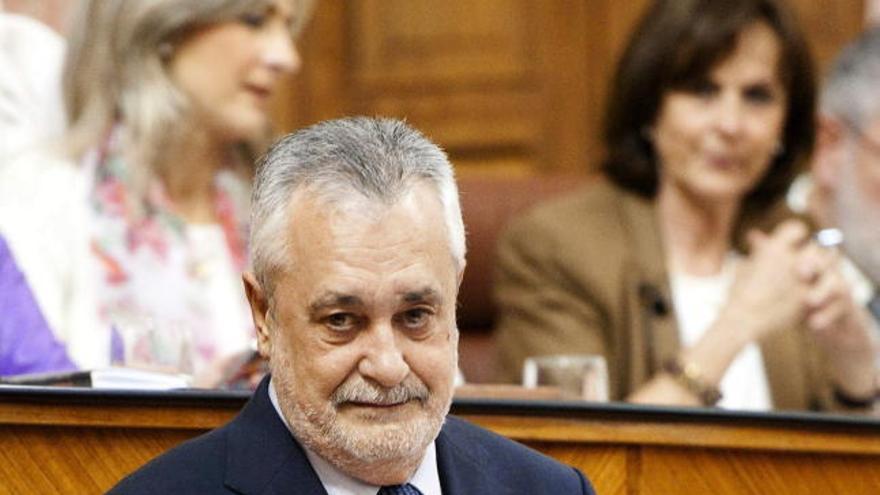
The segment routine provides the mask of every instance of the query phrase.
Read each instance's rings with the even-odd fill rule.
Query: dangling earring
[[[157,50],[160,59],[164,61],[169,61],[172,57],[174,52],[174,48],[171,43],[166,41],[159,44]]]

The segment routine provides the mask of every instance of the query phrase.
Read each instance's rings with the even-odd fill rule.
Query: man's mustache
[[[422,381],[413,375],[409,375],[403,382],[391,388],[387,388],[373,382],[367,381],[362,377],[354,375],[338,387],[331,396],[331,401],[334,406],[350,402],[380,405],[400,404],[413,400],[426,401],[430,395],[428,389]]]

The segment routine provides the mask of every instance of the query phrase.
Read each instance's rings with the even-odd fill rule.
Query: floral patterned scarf
[[[155,178],[146,184],[145,193],[139,197],[135,192],[130,165],[123,158],[121,132],[118,125],[94,156],[93,169],[91,249],[99,268],[97,276],[99,318],[107,324],[112,336],[111,362],[135,366],[153,366],[177,371],[199,373],[219,358],[248,347],[253,333],[239,277],[246,264],[247,225],[242,214],[246,200],[247,187],[229,171],[219,172],[215,179],[215,216],[219,223],[208,228],[223,234],[214,237],[221,240],[207,250],[203,238],[191,235],[193,229],[176,213],[161,181]],[[222,318],[218,314],[218,305],[225,306],[228,301],[235,301],[239,306],[232,314],[245,317]]]

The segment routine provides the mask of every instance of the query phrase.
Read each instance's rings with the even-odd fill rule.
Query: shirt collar
[[[317,474],[328,495],[376,495],[380,487],[368,484],[341,471],[326,460],[311,450],[300,442],[310,463]],[[442,495],[436,456],[435,442],[433,440],[427,448],[422,460],[414,474],[408,482],[420,490],[423,495]],[[268,392],[271,403],[277,414],[295,438],[295,434],[281,411],[272,378],[270,377]]]

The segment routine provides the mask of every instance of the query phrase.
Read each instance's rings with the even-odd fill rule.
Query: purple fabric
[[[65,347],[55,337],[42,314],[24,276],[18,267],[4,239],[0,235],[0,377],[28,373],[72,370],[77,368],[68,356]]]

